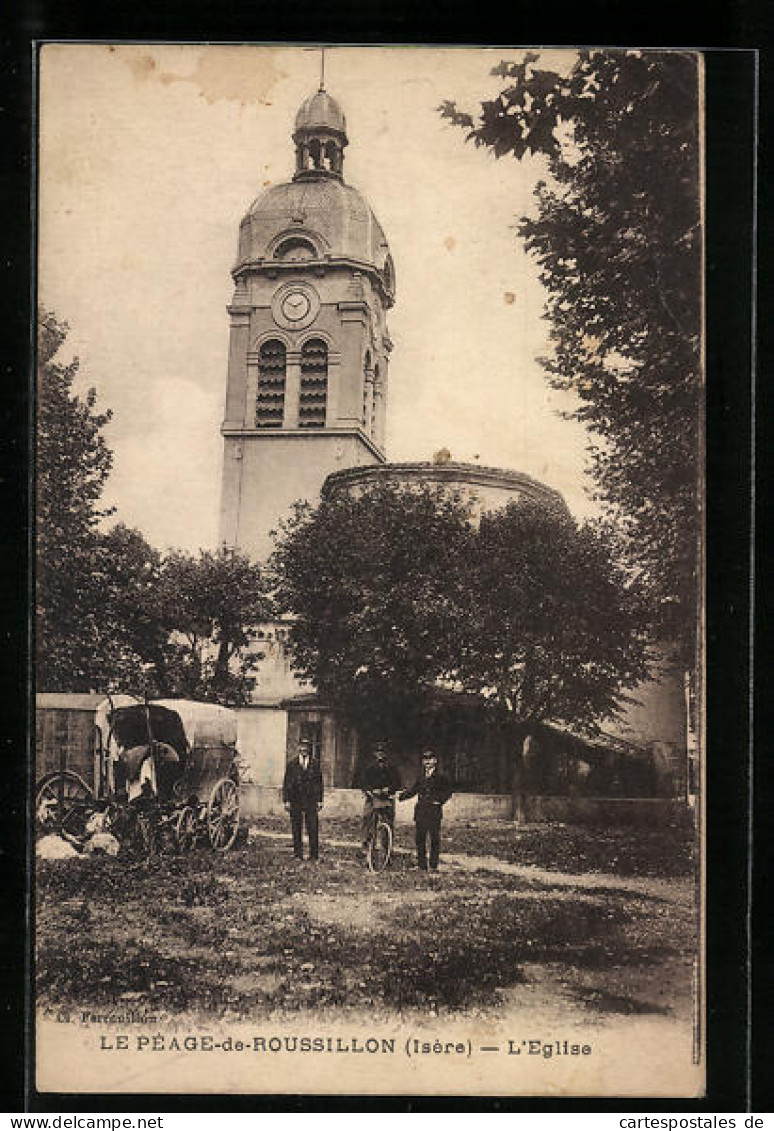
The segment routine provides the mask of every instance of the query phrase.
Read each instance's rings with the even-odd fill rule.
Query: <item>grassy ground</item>
[[[257,835],[246,846],[221,856],[205,850],[134,865],[108,858],[41,863],[38,870],[37,971],[39,1002],[44,1007],[129,1006],[162,1016],[194,1012],[229,1019],[308,1009],[369,1010],[374,1017],[419,1007],[431,1013],[497,1011],[505,1000],[544,992],[593,1015],[687,1011],[694,940],[690,882],[662,878],[684,870],[666,841],[657,845],[655,832],[642,836],[639,857],[635,852],[638,833],[556,828],[517,829],[480,826],[446,831],[444,846],[453,852],[475,849],[510,860],[587,873],[576,882],[557,874],[557,883],[490,870],[471,872],[450,865],[435,881],[414,869],[409,854],[398,855],[386,874],[370,876],[352,848],[326,846],[320,864],[294,862],[285,841]],[[621,875],[662,876],[651,892],[641,879],[635,888],[594,886],[591,864],[613,863]],[[325,822],[327,840],[352,836],[354,824]],[[409,846],[411,829],[401,829],[398,840]],[[286,827],[261,821],[263,832]]]
[[[508,863],[526,865],[572,873],[601,872],[623,877],[679,878],[692,876],[694,869],[694,855],[691,829],[686,823],[653,827],[603,827],[556,824],[540,824],[521,826],[501,821],[471,822],[443,826],[442,852],[492,857]],[[333,839],[359,840],[361,823],[355,820],[333,820],[324,818],[324,834]],[[413,850],[413,824],[397,826],[397,845]],[[287,832],[287,821],[280,818],[261,818],[261,828]]]

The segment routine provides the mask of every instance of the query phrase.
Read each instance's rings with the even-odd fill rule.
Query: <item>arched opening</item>
[[[256,399],[255,428],[281,428],[283,424],[284,410],[286,370],[286,350],[284,344],[277,340],[270,340],[262,344],[259,354],[258,381]]]
[[[301,379],[299,413],[299,428],[324,428],[326,421],[328,373],[328,349],[326,343],[319,339],[311,339],[304,344],[301,353]]]
[[[307,165],[308,168],[316,169],[320,169],[321,165],[321,145],[319,140],[315,138],[309,142],[309,161]]]
[[[314,245],[307,239],[299,237],[290,237],[279,244],[274,253],[274,258],[278,260],[291,261],[303,261],[316,258],[317,254]]]
[[[395,272],[392,257],[388,254],[386,257],[382,270],[382,275],[385,288],[389,295],[394,295],[395,289]]]
[[[373,376],[371,369],[372,362],[370,350],[367,350],[364,358],[363,375],[363,390],[362,413],[361,421],[364,430],[367,430],[370,417],[370,406],[373,388],[372,384]]]
[[[369,434],[373,439],[376,429],[377,407],[377,402],[381,392],[381,380],[380,369],[378,361],[374,368],[373,387],[373,394],[371,402],[371,412],[369,426]]]

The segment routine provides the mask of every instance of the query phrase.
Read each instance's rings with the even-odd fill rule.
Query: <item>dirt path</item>
[[[501,860],[493,855],[476,855],[444,852],[441,863],[445,866],[470,872],[485,872],[516,877],[535,884],[572,889],[615,891],[650,897],[676,903],[683,903],[692,897],[693,885],[690,880],[667,880],[655,878],[621,877],[606,873],[594,872],[572,873],[549,870],[532,865],[520,865]],[[291,837],[289,833],[252,828],[249,839],[263,838],[290,843]],[[336,848],[359,850],[360,844],[353,839],[327,838],[325,843]],[[413,856],[412,850],[396,847],[394,853],[401,856]]]

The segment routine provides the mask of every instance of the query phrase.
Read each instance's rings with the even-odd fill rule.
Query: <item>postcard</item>
[[[704,1094],[703,725],[703,58],[694,51],[48,42],[39,48],[38,235],[35,1079],[38,1092],[695,1097]]]

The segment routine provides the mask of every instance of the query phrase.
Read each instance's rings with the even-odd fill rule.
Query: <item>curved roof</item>
[[[328,130],[346,135],[346,123],[344,114],[338,103],[324,90],[320,89],[313,95],[307,98],[302,104],[296,116],[295,125],[295,132],[306,130]]]
[[[330,259],[349,258],[370,265],[383,272],[390,252],[384,233],[368,203],[356,189],[332,177],[287,182],[269,188],[254,201],[241,223],[237,267],[251,261],[272,258],[279,242],[294,236],[307,239],[316,246],[317,257]]]
[[[379,482],[404,484],[433,484],[455,490],[464,489],[479,499],[479,510],[493,510],[519,498],[527,498],[549,509],[570,513],[561,493],[523,473],[512,469],[497,468],[461,462],[450,461],[443,463],[412,462],[357,466],[332,472],[323,483],[323,496],[341,489],[364,488]]]

